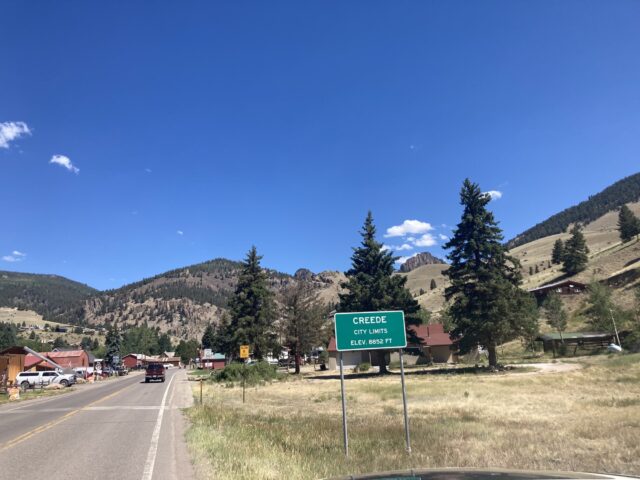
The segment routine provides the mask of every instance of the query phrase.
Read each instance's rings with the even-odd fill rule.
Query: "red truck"
[[[164,383],[165,379],[165,366],[161,363],[151,363],[147,365],[145,375],[145,382],[148,383],[152,380],[159,380]]]

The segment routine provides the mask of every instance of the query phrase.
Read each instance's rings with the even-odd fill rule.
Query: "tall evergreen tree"
[[[260,265],[261,256],[257,255],[257,250],[254,245],[248,253],[246,258],[242,265],[236,289],[229,303],[231,315],[229,346],[231,358],[239,355],[239,346],[245,344],[250,345],[250,350],[255,358],[262,359],[271,351],[277,347],[274,325],[275,312],[272,294],[267,287],[267,277]]]
[[[213,325],[210,323],[208,323],[203,334],[201,342],[203,349],[212,349],[215,341],[215,334]]]
[[[582,271],[586,268],[588,261],[588,256],[589,250],[586,241],[579,225],[575,225],[571,231],[571,237],[566,241],[564,250],[563,261],[563,271],[568,275],[574,275]]]
[[[445,298],[452,303],[448,310],[455,325],[453,335],[460,336],[459,344],[463,354],[481,344],[488,350],[490,366],[497,366],[497,345],[520,336],[529,337],[537,324],[537,311],[530,296],[517,287],[521,281],[520,266],[518,260],[508,255],[502,242],[503,236],[492,213],[486,209],[491,197],[482,193],[479,186],[467,179],[463,183],[460,195],[463,214],[451,239],[443,247],[452,251],[448,256],[451,265],[444,273],[452,284],[445,289]]]
[[[418,314],[420,309],[419,305],[405,286],[406,282],[406,277],[394,274],[394,263],[396,259],[388,250],[382,250],[383,245],[375,240],[376,230],[371,212],[369,212],[361,232],[362,242],[360,246],[355,248],[351,258],[353,266],[346,273],[347,280],[340,285],[345,291],[339,295],[340,300],[337,311],[346,312],[396,310],[404,311],[406,325],[419,325],[421,320]],[[375,351],[375,362],[380,368],[381,373],[386,372],[385,351]],[[414,334],[408,330],[408,334],[411,338]]]
[[[106,351],[105,360],[107,365],[115,366],[116,358],[120,358],[121,355],[122,337],[118,328],[115,323],[107,332],[105,342]]]
[[[430,284],[430,290],[433,290],[437,288],[436,280],[435,279],[431,279]]]
[[[158,349],[160,354],[166,352],[171,352],[173,349],[171,339],[167,333],[164,333],[158,337]]]
[[[626,205],[622,205],[619,211],[618,226],[620,238],[622,242],[627,242],[631,240],[636,236],[640,235],[640,221]]]
[[[552,251],[551,262],[554,264],[562,264],[563,260],[565,247],[562,239],[557,239],[554,243]]]
[[[547,319],[547,324],[559,332],[561,342],[565,343],[562,335],[567,326],[567,314],[563,307],[563,305],[559,295],[553,292],[548,295],[543,304],[543,307],[546,313]]]
[[[310,352],[313,348],[318,346],[327,336],[327,317],[328,311],[325,305],[319,300],[317,292],[314,291],[313,286],[306,282],[301,281],[285,289],[282,297],[283,331],[285,339],[285,344],[290,348],[289,353],[293,356],[295,364],[295,373],[299,375],[302,355]]]

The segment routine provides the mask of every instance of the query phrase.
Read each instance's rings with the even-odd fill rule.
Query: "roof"
[[[587,285],[582,283],[567,279],[561,281],[541,286],[533,289],[529,289],[528,292],[533,293],[540,291],[544,291],[555,288],[560,287],[567,285],[571,287],[587,288]]]
[[[451,346],[453,343],[448,333],[444,332],[444,326],[440,323],[435,323],[433,324],[425,324],[417,326],[412,325],[408,328],[415,333],[418,338],[422,340],[422,346]]]
[[[584,339],[603,339],[605,340],[613,337],[615,335],[613,333],[601,332],[565,332],[561,335],[564,340]],[[547,333],[549,334],[539,335],[535,340],[541,341],[556,340],[560,340],[561,338],[559,333]]]
[[[8,355],[17,354],[17,355],[21,354],[28,355],[28,352],[21,346],[14,346],[7,348],[4,350],[0,351],[0,355]]]
[[[69,350],[71,351],[67,351],[47,352],[45,355],[54,360],[57,358],[78,357],[79,357],[86,354],[87,353],[83,350]]]
[[[453,343],[448,333],[444,332],[444,326],[440,323],[433,323],[435,324],[422,325],[416,326],[412,325],[407,327],[414,332],[418,338],[422,340],[421,346],[451,346]],[[335,337],[331,337],[327,350],[330,352],[337,352]],[[407,338],[408,346],[411,346],[410,338]],[[413,346],[417,346],[414,343]]]

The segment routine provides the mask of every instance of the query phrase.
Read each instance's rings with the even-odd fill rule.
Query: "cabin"
[[[565,280],[528,290],[528,292],[534,295],[540,304],[550,293],[556,293],[559,295],[571,295],[582,294],[587,290],[588,286],[585,284],[571,280]]]
[[[215,353],[210,349],[202,349],[199,353],[199,357],[197,363],[198,367],[200,368],[217,370],[222,369],[226,366],[226,358],[224,354],[220,353]]]

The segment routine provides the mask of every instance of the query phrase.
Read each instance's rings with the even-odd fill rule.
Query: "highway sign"
[[[249,358],[249,345],[241,345],[240,348],[240,358],[243,359]]]
[[[362,312],[338,313],[334,315],[336,343],[336,350],[341,351],[384,349],[406,348],[406,336],[404,311],[379,311],[377,312]]]

